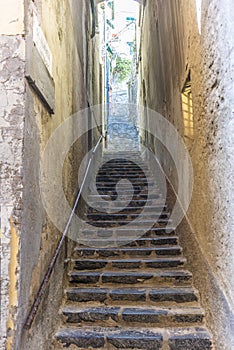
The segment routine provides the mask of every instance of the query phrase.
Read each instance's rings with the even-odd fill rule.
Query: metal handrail
[[[78,193],[74,204],[71,213],[64,230],[61,238],[56,249],[50,264],[38,291],[37,296],[32,306],[28,316],[24,325],[24,328],[29,329],[30,329],[31,326],[35,317],[43,296],[46,290],[49,280],[54,268],[57,259],[64,241],[68,231],[70,225],[81,195],[83,189],[85,184],[90,167],[95,153],[103,138],[106,138],[107,132],[107,130],[105,133],[100,136],[98,140],[96,145],[93,150],[87,166],[83,180]]]

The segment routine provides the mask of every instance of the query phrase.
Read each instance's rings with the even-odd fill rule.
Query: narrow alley
[[[0,133],[1,171],[0,231],[1,325],[0,350],[122,349],[171,350],[234,350],[234,50],[234,4],[231,0],[10,0],[1,3],[0,38]]]

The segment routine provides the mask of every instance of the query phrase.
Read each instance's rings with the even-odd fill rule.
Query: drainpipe
[[[91,9],[92,15],[92,26],[91,39],[94,38],[96,29],[96,25],[95,21],[96,23],[95,14],[95,7],[94,0],[90,0]]]

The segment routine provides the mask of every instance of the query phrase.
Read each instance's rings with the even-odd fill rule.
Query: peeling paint
[[[17,288],[18,280],[18,276],[17,272],[19,267],[18,257],[19,251],[19,242],[20,244],[19,236],[12,217],[10,219],[11,234],[10,247],[10,253],[9,276],[10,283],[9,288],[9,316],[7,324],[8,337],[7,342],[7,350],[11,350],[12,348],[15,327],[14,326],[16,313],[18,302],[18,293]]]

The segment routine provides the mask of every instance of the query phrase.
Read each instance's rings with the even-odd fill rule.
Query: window
[[[193,110],[192,93],[191,88],[190,73],[189,75],[184,86],[181,97],[182,99],[182,110],[183,114],[184,130],[184,134],[185,140],[188,139],[194,140],[194,129]]]

